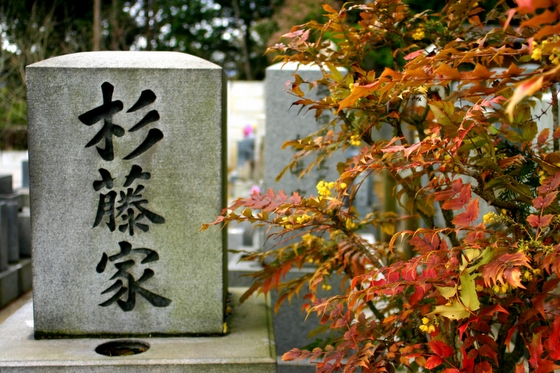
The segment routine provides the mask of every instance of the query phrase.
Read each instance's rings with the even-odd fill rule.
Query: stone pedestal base
[[[240,306],[237,301],[245,289],[241,288],[231,288],[234,295],[234,312],[228,323],[229,334],[218,337],[144,338],[131,338],[149,345],[149,350],[136,355],[111,357],[100,355],[95,352],[96,347],[112,340],[104,339],[76,339],[34,340],[33,333],[32,301],[28,303],[0,326],[0,372],[40,372],[91,373],[104,372],[127,373],[160,373],[235,373],[239,372],[252,373],[265,373],[276,372],[276,358],[272,328],[270,307],[263,297],[258,298],[252,297]]]

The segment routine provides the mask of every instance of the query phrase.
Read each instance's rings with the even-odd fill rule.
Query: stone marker
[[[8,269],[9,251],[9,242],[8,235],[9,237],[8,216],[8,207],[6,202],[0,200],[0,273]]]
[[[90,52],[56,57],[27,66],[31,224],[33,263],[34,328],[36,337],[77,336],[110,336],[205,335],[222,333],[227,289],[225,272],[225,230],[216,229],[199,232],[201,225],[214,220],[223,207],[225,184],[225,90],[222,68],[193,56],[172,52]]]
[[[10,175],[0,175],[0,194],[8,194],[13,193],[12,176]]]
[[[18,213],[18,221],[19,249],[20,257],[31,257],[30,231],[30,212],[29,208],[23,208],[21,212]]]
[[[16,263],[20,260],[19,238],[19,234],[18,213],[19,207],[18,202],[14,201],[6,201],[7,218],[8,232],[7,240],[8,246],[8,259],[9,263]]]
[[[337,179],[339,175],[336,167],[338,162],[343,162],[345,159],[342,153],[333,155],[300,179],[297,175],[310,164],[310,159],[302,160],[291,172],[287,171],[277,183],[275,179],[289,162],[294,153],[291,148],[281,149],[284,142],[305,137],[313,133],[332,120],[332,115],[324,114],[316,121],[314,117],[314,112],[299,113],[299,107],[292,105],[297,99],[285,91],[286,82],[294,80],[293,74],[297,73],[305,80],[315,80],[321,78],[321,72],[317,66],[301,66],[296,70],[296,64],[287,64],[279,63],[266,68],[265,90],[266,128],[264,162],[264,180],[265,188],[271,188],[276,191],[283,190],[288,194],[297,191],[306,196],[317,195],[316,185],[320,180],[333,181]],[[327,96],[329,92],[327,87],[319,85],[311,91],[310,96],[321,98]]]
[[[22,187],[24,188],[28,188],[29,186],[29,165],[28,160],[24,160],[26,161],[22,161]]]

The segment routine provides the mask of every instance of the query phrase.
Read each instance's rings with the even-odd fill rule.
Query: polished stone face
[[[170,52],[90,52],[57,57],[27,66],[29,124],[31,235],[33,255],[35,332],[37,336],[76,335],[169,335],[222,333],[225,302],[224,249],[223,231],[217,229],[199,232],[201,224],[213,221],[222,209],[225,174],[224,83],[221,67],[189,55]]]

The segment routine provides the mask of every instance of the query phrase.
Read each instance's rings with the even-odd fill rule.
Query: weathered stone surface
[[[0,272],[5,271],[8,267],[9,248],[8,233],[8,210],[7,203],[1,200],[0,201]]]
[[[193,56],[171,52],[92,52],[55,57],[27,67],[30,188],[35,330],[37,336],[140,335],[221,334],[226,291],[225,260],[225,230],[216,229],[199,232],[202,223],[213,221],[223,208],[225,175],[224,83],[222,69],[218,66]],[[134,266],[129,269],[124,260],[134,260]],[[151,261],[141,264],[150,255]],[[125,294],[116,296],[121,289]]]
[[[29,186],[29,165],[28,160],[24,160],[23,162],[22,160],[22,188],[28,188]]]
[[[18,214],[18,224],[19,248],[21,257],[31,257],[30,232],[30,212],[29,208],[25,208],[20,212]]]
[[[291,172],[287,171],[277,183],[275,179],[289,162],[295,152],[289,148],[281,150],[282,144],[287,141],[303,138],[317,131],[325,124],[332,120],[332,116],[324,114],[316,121],[313,111],[298,114],[300,107],[292,105],[297,99],[285,91],[286,82],[294,80],[293,74],[297,73],[305,80],[314,80],[321,77],[321,72],[317,66],[301,66],[296,70],[296,65],[279,63],[266,68],[265,91],[266,117],[266,129],[264,163],[264,183],[266,188],[271,188],[277,191],[282,189],[287,193],[298,191],[306,196],[317,195],[316,185],[320,180],[335,181],[339,175],[336,168],[338,162],[344,161],[343,153],[336,154],[323,162],[319,168],[315,168],[302,178],[298,178],[298,174],[308,166],[309,160],[302,161]],[[328,88],[323,85],[312,89],[310,96],[321,98],[328,95]]]
[[[32,304],[28,303],[0,326],[0,371],[8,373],[23,372],[27,373],[31,372],[50,373],[54,372],[77,373],[99,373],[103,372],[132,373],[267,373],[276,372],[276,360],[270,318],[270,307],[263,298],[251,297],[241,305],[237,305],[237,301],[245,289],[230,289],[234,294],[234,312],[229,322],[230,333],[224,336],[210,337],[135,338],[149,344],[150,348],[145,353],[129,356],[109,357],[96,354],[93,349],[109,340],[103,339],[78,339],[34,340],[33,332]]]
[[[12,176],[10,175],[0,175],[0,194],[8,194],[13,193],[13,185]]]
[[[0,308],[4,307],[16,299],[20,294],[18,274],[18,266],[10,266],[5,270],[0,273]]]
[[[7,201],[6,204],[7,212],[8,234],[8,259],[9,263],[16,263],[20,260],[19,237],[19,232],[18,213],[19,207],[18,202],[14,201]]]
[[[18,281],[19,293],[22,294],[32,288],[32,263],[30,258],[22,258],[15,266],[18,271]]]

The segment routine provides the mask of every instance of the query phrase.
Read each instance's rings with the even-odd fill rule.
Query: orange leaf
[[[369,84],[365,85],[354,85],[349,96],[339,102],[339,108],[337,109],[337,113],[347,107],[351,106],[360,98],[365,97],[378,90],[379,83],[377,82]]]
[[[323,4],[322,6],[323,8],[326,12],[335,14],[339,12],[331,6],[327,4]]]
[[[494,73],[484,66],[480,64],[477,64],[475,68],[469,75],[470,75],[474,78],[482,80],[486,79],[490,79],[494,74]]]
[[[518,67],[519,66],[511,62],[511,64],[507,71],[507,75],[512,76],[517,76],[523,73],[525,70]]]
[[[542,130],[537,139],[538,144],[542,146],[548,139],[550,134],[550,129],[548,128],[546,128]]]
[[[543,25],[546,24],[552,23],[557,20],[557,16],[555,12],[552,12],[547,10],[541,14],[537,15],[533,17],[528,20],[521,22],[521,27],[538,27]]]
[[[538,9],[543,8],[547,8],[553,5],[552,1],[550,0],[516,0],[518,6],[517,10],[521,13],[524,14],[529,13],[533,13]]]
[[[540,30],[532,37],[537,40],[542,39],[550,35],[554,35],[560,33],[560,24],[556,24],[558,25],[552,25],[554,26],[548,25],[540,28]]]
[[[296,348],[293,348],[293,349],[287,352],[282,355],[282,360],[285,361],[290,361],[294,360],[299,357],[300,353],[300,350]]]
[[[458,70],[457,68],[453,68],[446,64],[440,64],[436,70],[435,69],[435,73],[449,79],[455,80],[459,80],[461,78],[461,74]]]
[[[507,268],[504,272],[504,277],[509,284],[514,288],[526,288],[522,285],[521,280],[521,272],[520,268],[516,267],[512,268]]]
[[[456,226],[462,227],[466,227],[470,225],[478,218],[479,212],[479,203],[478,198],[471,201],[464,212],[456,216],[452,221]]]
[[[507,107],[506,112],[509,116],[511,121],[513,119],[513,114],[515,106],[518,103],[524,98],[532,95],[541,89],[543,85],[543,76],[537,76],[539,77],[534,77],[523,82],[517,86],[513,95]]]

